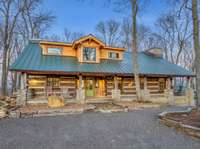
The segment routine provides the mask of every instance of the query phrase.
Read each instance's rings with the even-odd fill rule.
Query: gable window
[[[61,55],[62,48],[48,48],[47,50],[48,54],[53,55]]]
[[[83,61],[96,61],[96,48],[84,47],[83,50]]]
[[[113,59],[118,59],[119,57],[119,53],[115,52],[109,52],[108,54],[108,58]]]

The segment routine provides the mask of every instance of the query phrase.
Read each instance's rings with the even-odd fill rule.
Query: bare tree
[[[192,0],[192,11],[193,27],[193,38],[195,54],[196,55],[195,60],[195,64],[196,76],[196,80],[197,96],[197,109],[200,110],[199,106],[200,96],[200,46],[199,29],[199,25],[198,8],[198,1],[196,0]]]
[[[138,40],[137,38],[138,47],[138,51],[143,51],[150,48],[155,47],[153,41],[151,41],[152,36],[153,34],[150,28],[150,27],[147,26],[142,24],[139,24],[137,28],[138,28],[137,34]],[[150,42],[147,42],[148,41]],[[157,48],[157,45],[156,46]]]
[[[124,47],[128,49],[129,50],[131,50],[131,42],[132,36],[131,32],[132,28],[131,20],[128,18],[124,18],[122,22],[120,36],[121,34],[121,41],[122,47]]]
[[[103,22],[104,21],[99,22],[96,26],[95,28],[97,35],[101,39],[108,45],[112,46],[116,46],[118,45],[120,36],[119,37],[120,29],[120,23],[114,20],[110,20]]]
[[[49,13],[42,13],[37,9],[40,5],[42,1],[40,0],[0,0],[0,17],[4,19],[0,19],[0,34],[1,40],[0,45],[1,43],[3,53],[2,66],[2,79],[1,77],[2,94],[5,95],[7,94],[7,90],[8,76],[9,74],[8,69],[11,61],[12,63],[13,59],[15,59],[17,54],[20,54],[16,51],[20,50],[21,51],[22,46],[19,50],[19,45],[25,45],[27,42],[29,38],[36,38],[40,36],[50,25],[49,23],[54,20],[53,19],[54,17]],[[13,83],[15,82],[17,81],[13,81]]]
[[[170,60],[172,63],[179,64],[181,63],[180,60],[181,55],[184,54],[184,50],[186,50],[190,44],[189,45],[191,38],[192,34],[190,26],[191,23],[190,14],[187,10],[185,10],[180,13],[181,12],[174,10],[176,11],[172,12],[163,15],[157,20],[156,25],[158,28],[159,32],[156,33],[161,37],[161,39],[163,44],[163,48],[165,51],[165,55],[166,59]]]
[[[69,42],[73,42],[73,41],[78,39],[83,36],[84,36],[84,33],[80,32],[73,32],[66,28],[64,30],[64,41]]]
[[[2,75],[1,81],[2,80],[1,84],[2,88],[2,94],[5,95],[7,94],[7,84],[8,66],[8,56],[11,46],[11,41],[13,37],[14,31],[19,17],[22,11],[23,12],[25,8],[25,1],[21,0],[1,0],[0,3],[0,13],[2,20],[0,30],[0,36],[2,36],[2,48],[3,52]]]
[[[138,1],[136,0],[131,0],[132,12],[132,55],[133,61],[132,59],[133,65],[134,75],[136,87],[137,98],[140,100],[141,98],[140,88],[139,73],[139,68],[137,56],[137,21],[138,5]]]
[[[156,47],[158,46],[158,42],[160,46],[160,43],[158,39],[157,41],[158,37],[155,33],[153,33],[149,27],[143,24],[137,24],[137,37],[138,51],[143,51],[149,48]],[[130,51],[131,51],[132,35],[132,28],[131,19],[127,18],[124,18],[122,22],[121,29],[121,45],[126,48]]]

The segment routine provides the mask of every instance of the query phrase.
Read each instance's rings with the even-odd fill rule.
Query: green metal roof
[[[15,71],[30,71],[53,72],[76,73],[101,73],[118,74],[133,75],[132,57],[130,52],[124,52],[124,58],[122,61],[112,60],[101,60],[100,64],[86,63],[79,63],[77,58],[73,57],[59,56],[52,56],[42,55],[42,50],[38,43],[30,42],[25,48],[22,53],[17,59],[10,67],[10,70]],[[193,73],[177,65],[171,63],[161,58],[154,57],[146,54],[143,52],[138,53],[139,73],[143,75],[156,75],[179,76],[193,76]]]

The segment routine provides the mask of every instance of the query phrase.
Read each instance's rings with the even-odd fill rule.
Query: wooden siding
[[[82,41],[75,44],[75,46],[72,44],[66,44],[62,43],[58,44],[56,41],[54,45],[54,42],[41,42],[40,45],[42,49],[42,54],[44,55],[48,55],[48,48],[60,48],[62,49],[60,57],[61,56],[68,56],[77,57],[79,62],[83,62],[83,47],[91,47],[96,48],[96,61],[90,63],[99,63],[101,59],[109,59],[108,54],[110,52],[115,52],[119,54],[119,58],[115,60],[122,60],[123,58],[123,53],[125,50],[124,48],[110,47],[108,47],[97,42],[98,40],[99,39],[95,40],[94,38],[86,38],[86,39]]]
[[[116,60],[123,60],[123,51],[119,51],[115,50],[105,49],[104,48],[100,50],[100,58],[103,59],[109,59],[108,55],[110,51],[111,52],[115,52],[119,54],[119,58]]]
[[[88,42],[90,41],[86,41],[84,42],[78,46],[77,51],[77,57],[79,62],[84,62],[83,59],[83,48],[85,47],[89,47],[96,48],[96,61],[93,62],[93,61],[89,63],[99,63],[100,61],[100,45],[93,41]]]
[[[27,81],[28,89],[28,98],[44,98],[46,95],[46,82],[47,78],[46,76],[34,75],[28,75]]]
[[[60,87],[62,90],[62,92],[68,91],[68,96],[67,94],[68,98],[75,98],[76,96],[76,94],[77,82],[75,77],[60,77]]]
[[[61,56],[69,56],[76,57],[77,55],[76,50],[69,46],[55,45],[41,44],[42,50],[43,48],[42,54],[44,55],[48,55],[48,48],[61,48],[62,49]]]
[[[147,78],[147,88],[150,92],[150,94],[157,94],[164,93],[164,89],[166,88],[166,78]],[[162,89],[161,85],[164,85]]]
[[[28,91],[28,98],[41,98],[45,97],[50,94],[50,92],[59,96],[62,96],[66,98],[71,98],[75,99],[76,95],[76,91],[78,83],[78,78],[74,76],[51,76],[53,77],[42,75],[28,75],[27,79]],[[98,87],[95,88],[95,95],[98,96],[110,96],[112,95],[112,91],[114,88],[114,78],[112,77],[100,78],[90,77],[97,81],[95,84],[98,83]],[[149,91],[151,95],[159,95],[164,93],[164,89],[166,89],[166,82],[167,78],[148,77],[147,80],[147,88]],[[136,91],[135,82],[133,77],[118,77],[118,86],[121,91],[121,95],[123,96],[136,95]],[[140,78],[141,80],[141,89],[144,89],[144,78]]]
[[[136,94],[136,90],[134,78],[123,78],[122,81],[122,96],[123,94],[126,95],[131,95]]]
[[[44,98],[48,95],[53,94],[60,96],[65,96],[65,98],[75,98],[76,94],[76,81],[75,77],[67,77],[63,76],[57,77],[59,76],[54,77],[50,77],[43,75],[28,75],[27,81],[28,87],[28,98]],[[49,80],[55,79],[55,83],[51,83],[54,82]]]
[[[114,88],[114,79],[112,78],[106,78],[106,94],[107,96],[111,96],[112,95],[112,91]]]

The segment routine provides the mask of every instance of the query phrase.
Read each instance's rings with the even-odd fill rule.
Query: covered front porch
[[[135,82],[133,76],[115,75],[86,74],[79,74],[67,75],[53,74],[55,75],[46,74],[22,73],[21,78],[21,88],[18,92],[18,96],[17,101],[18,105],[35,104],[48,104],[48,97],[53,96],[57,96],[63,99],[67,103],[87,103],[104,102],[121,101],[132,101],[137,100]],[[177,95],[173,88],[173,78],[169,76],[140,76],[140,81],[141,93],[142,101],[146,101],[160,103],[174,104],[183,102],[190,105],[194,104],[193,97],[194,99],[193,89],[191,88],[190,81],[191,78],[187,77],[187,83],[185,92],[180,95]]]

